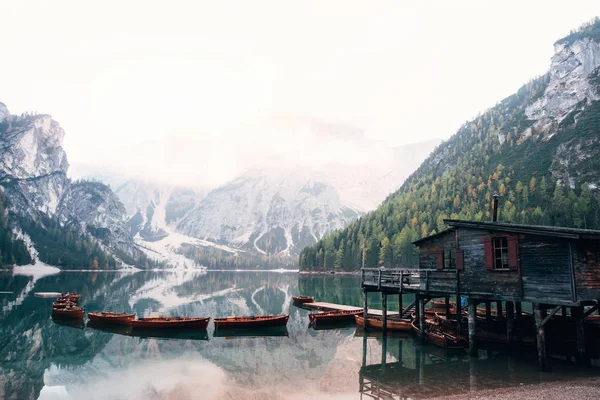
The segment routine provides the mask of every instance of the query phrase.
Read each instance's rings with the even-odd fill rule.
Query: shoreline
[[[585,377],[568,380],[536,383],[504,388],[488,389],[483,388],[472,392],[453,395],[434,397],[430,399],[434,400],[498,400],[502,399],[521,400],[555,400],[572,399],[591,400],[600,398],[600,377]]]

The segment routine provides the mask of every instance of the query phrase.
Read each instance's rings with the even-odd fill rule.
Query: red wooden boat
[[[106,323],[127,325],[131,325],[131,323],[135,318],[135,314],[130,314],[115,312],[88,312],[88,318],[92,321]]]
[[[446,349],[465,349],[468,345],[468,340],[463,336],[451,331],[451,330],[444,326],[428,320],[425,320],[425,340],[430,343]],[[421,337],[421,331],[417,325],[416,321],[412,321],[412,328],[416,335]]]
[[[355,315],[363,314],[363,310],[346,311],[342,310],[337,310],[333,311],[318,313],[313,313],[309,314],[309,319],[311,323],[318,323],[316,322],[325,323],[333,323],[345,321],[355,321]]]
[[[64,301],[58,302],[58,301],[52,303],[53,308],[60,308],[75,307],[76,305],[76,303],[69,301]]]
[[[293,296],[293,302],[299,304],[310,303],[314,302],[314,297],[310,296]]]
[[[67,293],[62,293],[60,298],[57,301],[65,300],[75,302],[75,303],[79,301],[80,297],[80,295],[76,293],[71,293],[65,292]]]
[[[133,328],[158,329],[196,329],[205,330],[209,324],[210,317],[202,318],[176,317],[151,317],[149,318],[140,318],[136,320],[132,320],[131,324]]]
[[[63,318],[82,319],[84,315],[85,311],[82,307],[66,307],[64,308],[54,308],[52,312],[52,318]]]
[[[387,330],[394,331],[410,331],[412,328],[410,319],[401,319],[392,317],[388,317],[386,325],[387,325]],[[383,324],[382,317],[378,316],[367,316],[367,328],[373,328],[381,330],[383,329]],[[355,315],[356,322],[358,327],[364,328],[365,325],[363,316],[359,314]]]
[[[230,317],[218,319],[214,319],[215,327],[217,329],[231,329],[254,328],[260,328],[280,326],[286,326],[289,318],[289,314],[287,315],[263,316],[252,316]]]

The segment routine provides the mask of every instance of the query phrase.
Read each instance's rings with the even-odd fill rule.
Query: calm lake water
[[[482,389],[572,378],[598,374],[598,368],[579,368],[562,356],[553,357],[553,373],[540,373],[537,369],[535,348],[523,351],[480,350],[478,358],[469,358],[462,352],[446,352],[431,346],[419,346],[411,335],[389,337],[385,340],[374,333],[366,337],[353,326],[322,330],[309,329],[308,311],[293,306],[291,295],[314,295],[318,300],[355,305],[362,305],[358,276],[305,276],[292,273],[222,272],[140,272],[131,274],[117,273],[66,272],[45,277],[17,276],[3,271],[0,275],[0,291],[11,292],[1,294],[0,337],[0,399],[293,399],[428,398],[443,395],[467,393]],[[212,322],[206,334],[175,338],[134,337],[120,332],[108,332],[81,326],[58,324],[51,319],[52,299],[34,297],[34,292],[51,292],[74,291],[81,294],[81,304],[89,311],[105,310],[135,312],[140,317],[154,314],[222,317],[234,315],[291,313],[286,331],[266,332],[274,336],[254,337],[250,336],[214,337]],[[377,303],[374,297],[370,303],[374,308]]]

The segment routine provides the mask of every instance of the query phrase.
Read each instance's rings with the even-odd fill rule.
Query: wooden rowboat
[[[293,296],[292,298],[294,303],[301,304],[314,302],[314,297],[310,296]]]
[[[202,318],[176,317],[151,317],[149,318],[140,318],[136,320],[132,320],[131,324],[133,328],[156,329],[194,329],[205,330],[209,324],[210,317]]]
[[[131,325],[131,323],[135,318],[135,314],[130,314],[115,312],[88,312],[88,318],[92,321],[104,323],[118,324],[127,325]]]
[[[393,331],[410,331],[412,328],[410,319],[401,319],[389,317],[388,316],[386,325],[388,330]],[[373,328],[381,330],[383,329],[383,324],[382,317],[378,316],[367,316],[367,328]],[[355,317],[356,321],[358,327],[364,328],[365,324],[364,319],[362,315],[357,314]]]
[[[68,293],[62,293],[61,296],[57,301],[66,300],[74,302],[78,302],[80,298],[80,295],[76,293],[70,293],[66,292]]]
[[[229,317],[214,320],[216,330],[217,329],[232,329],[255,328],[261,328],[279,326],[286,326],[289,318],[289,314],[287,315],[263,316],[251,316]]]
[[[340,310],[338,311],[334,311],[318,313],[313,313],[309,314],[309,319],[311,324],[322,323],[333,323],[345,321],[355,321],[355,315],[363,314],[363,310],[358,310],[348,311]]]
[[[53,308],[60,308],[75,307],[76,305],[76,303],[68,301],[63,301],[61,302],[53,302],[52,304]]]
[[[82,307],[66,307],[64,308],[53,308],[52,315],[53,318],[65,318],[82,319],[84,315],[85,311]]]
[[[446,349],[465,349],[468,345],[468,341],[466,337],[453,332],[443,325],[437,324],[431,321],[425,320],[425,340],[430,343]],[[416,321],[412,321],[412,328],[417,336],[421,337],[421,331],[417,325]]]

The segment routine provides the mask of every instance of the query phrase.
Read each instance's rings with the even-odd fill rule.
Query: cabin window
[[[494,269],[509,269],[509,257],[508,242],[507,237],[494,237],[492,243],[493,247],[494,261]]]
[[[444,265],[444,269],[455,269],[456,267],[456,251],[453,249],[445,249],[443,255]]]
[[[484,239],[484,251],[485,265],[486,269],[503,271],[508,270],[517,270],[519,265],[518,244],[518,237],[514,235],[507,236],[499,236],[489,237]]]

